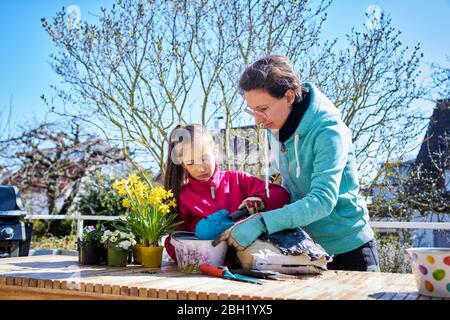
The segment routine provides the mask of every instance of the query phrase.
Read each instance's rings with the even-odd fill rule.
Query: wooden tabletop
[[[327,271],[317,276],[306,276],[293,280],[263,280],[263,286],[211,277],[200,274],[179,273],[175,264],[167,264],[161,269],[146,269],[140,266],[129,266],[125,268],[115,268],[104,266],[89,266],[79,265],[77,257],[71,256],[49,255],[0,259],[0,299],[153,299],[232,300],[265,299],[413,299],[431,299],[427,297],[418,295],[413,274],[373,273],[367,272]]]

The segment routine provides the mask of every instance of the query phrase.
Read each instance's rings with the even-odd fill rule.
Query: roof
[[[432,160],[431,155],[439,150],[439,146],[443,147],[442,142],[442,138],[446,134],[450,134],[450,99],[444,99],[442,100],[438,100],[433,112],[427,131],[418,154],[416,160],[416,165],[422,165],[422,168],[429,170],[432,170]]]

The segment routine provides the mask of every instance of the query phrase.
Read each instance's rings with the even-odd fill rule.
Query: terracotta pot
[[[108,266],[119,267],[125,267],[127,264],[128,255],[128,251],[121,248],[108,248],[107,258],[107,262]]]
[[[101,256],[100,248],[95,246],[80,246],[79,249],[79,263],[85,265],[99,265],[100,263],[100,254]]]
[[[161,267],[162,259],[163,248],[162,246],[156,247],[148,246],[141,246],[139,249],[141,253],[142,263],[145,268],[159,268]]]

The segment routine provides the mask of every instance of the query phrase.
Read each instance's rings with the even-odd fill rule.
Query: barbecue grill
[[[0,258],[16,257],[21,256],[28,256],[30,246],[33,224],[30,222],[22,222],[19,220],[26,216],[26,212],[23,210],[21,201],[17,187],[11,186],[0,186]]]

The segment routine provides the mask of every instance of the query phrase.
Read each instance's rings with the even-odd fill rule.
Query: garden
[[[0,87],[0,234],[0,290],[6,296],[12,285],[35,289],[74,289],[94,298],[95,292],[118,295],[154,297],[169,295],[203,297],[200,290],[190,292],[190,286],[202,288],[201,274],[262,285],[246,276],[267,280],[309,280],[305,296],[293,291],[285,295],[294,298],[325,298],[392,297],[418,299],[424,292],[439,298],[449,294],[450,198],[450,60],[442,46],[449,20],[445,15],[420,25],[421,31],[440,20],[442,24],[427,32],[437,37],[423,36],[398,4],[373,4],[363,1],[351,6],[335,1],[232,0],[228,1],[197,0],[181,1],[104,0],[61,7],[61,3],[0,4],[0,14],[11,15],[11,34],[0,35],[11,50],[0,66],[12,85]],[[245,294],[246,287],[224,286],[211,280],[214,295]],[[139,277],[168,283],[157,294],[145,286]],[[44,275],[45,279],[34,279],[26,266],[14,265],[21,258]],[[283,281],[272,283],[270,297],[283,297]],[[116,280],[115,274],[129,275],[131,286],[122,289]],[[99,272],[99,283],[85,283],[82,276]],[[435,15],[447,12],[448,6],[432,4]],[[313,292],[314,275],[323,286]],[[40,41],[22,40],[21,34],[31,35]],[[410,4],[417,14],[423,14],[422,6]],[[26,59],[16,52],[37,52]],[[327,287],[325,280],[329,275],[335,286]],[[242,263],[244,253],[250,262],[245,269]],[[169,278],[175,273],[181,282]]]

